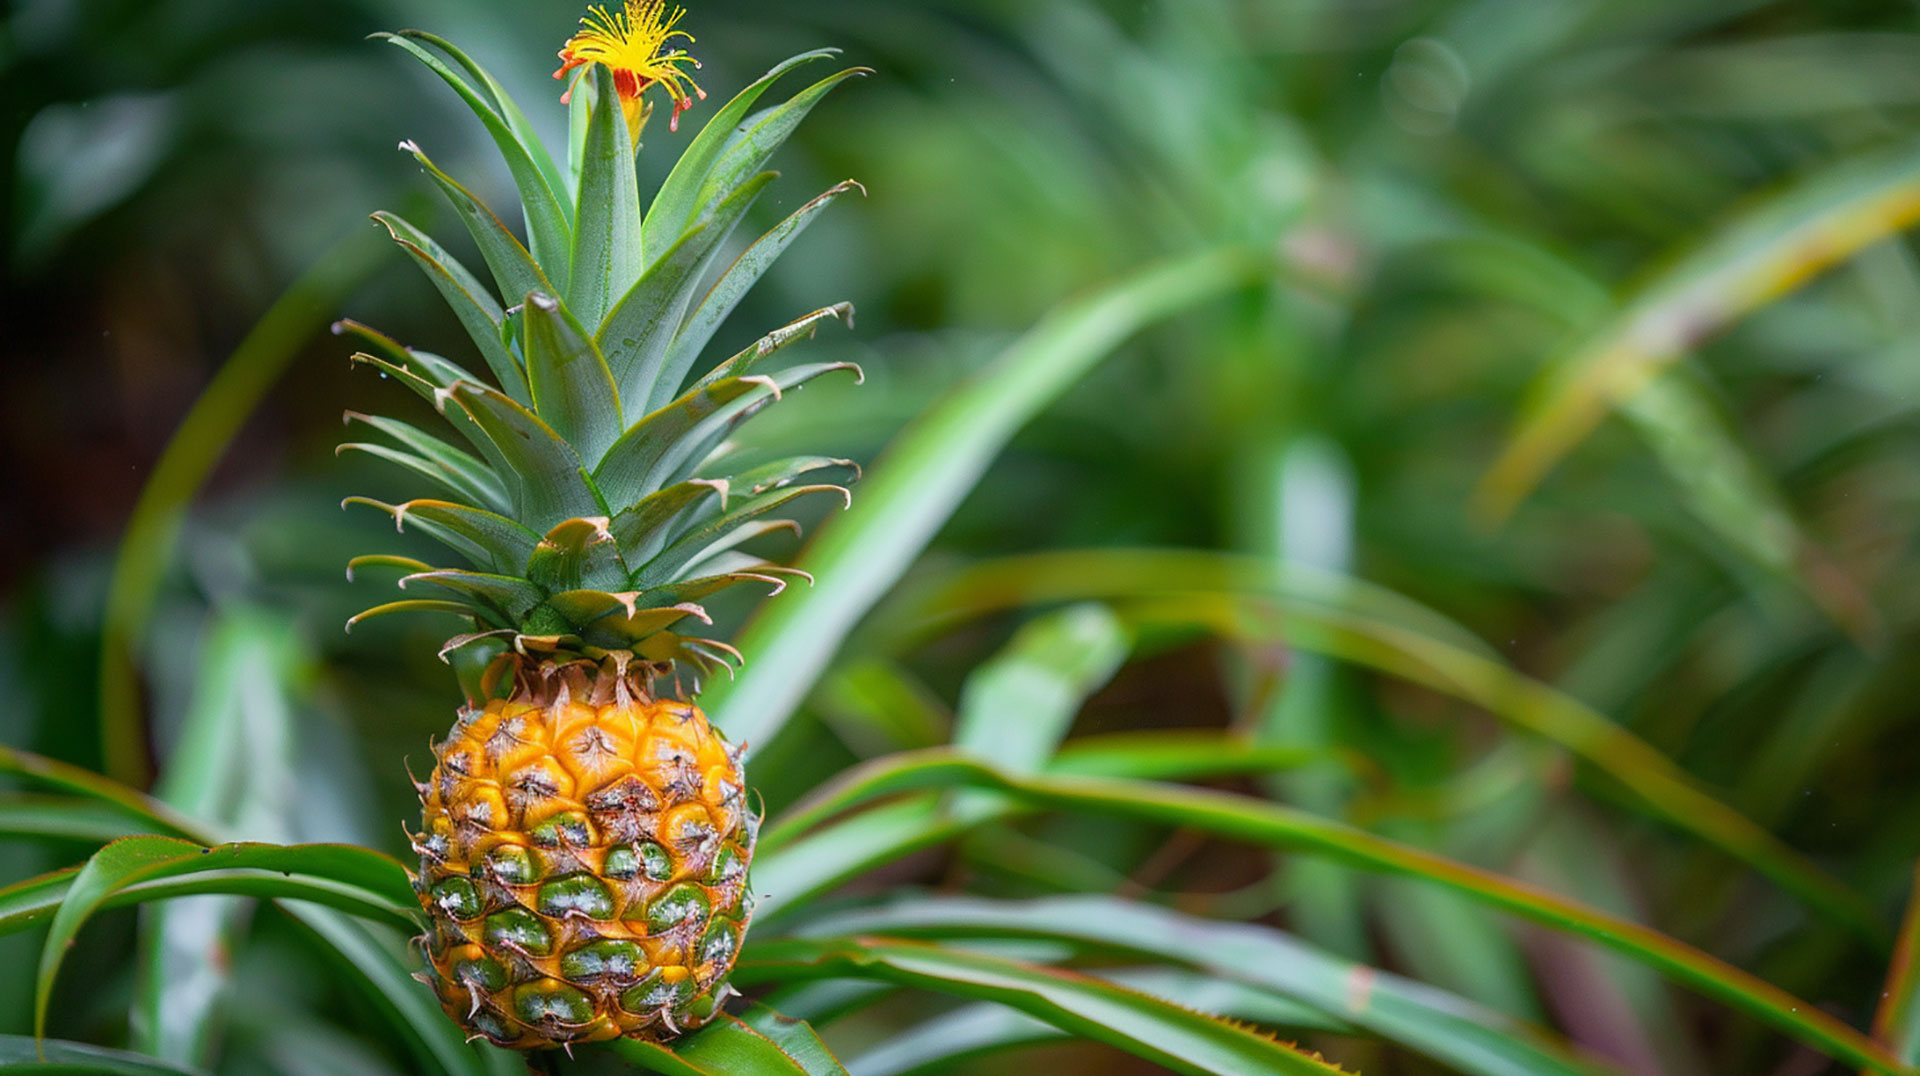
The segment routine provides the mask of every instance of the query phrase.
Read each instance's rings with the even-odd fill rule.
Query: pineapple
[[[391,504],[355,497],[453,549],[468,564],[454,568],[388,555],[357,557],[348,569],[400,568],[402,589],[434,593],[380,605],[353,619],[412,609],[456,613],[473,625],[445,644],[468,697],[423,783],[417,890],[428,920],[425,979],[468,1032],[503,1046],[534,1049],[629,1036],[661,1041],[711,1020],[730,991],[727,978],[752,913],[747,877],[758,821],[748,803],[741,746],[729,743],[690,699],[704,677],[739,658],[729,646],[687,628],[712,623],[699,601],[733,585],[763,583],[776,592],[798,573],[740,551],[746,540],[795,525],[772,514],[809,493],[845,498],[850,462],[821,456],[739,463],[728,438],[741,423],[805,381],[852,365],[820,362],[767,373],[768,359],[827,320],[851,318],[845,303],[814,312],[764,337],[683,387],[698,356],[740,296],[820,210],[855,183],[842,183],[797,211],[727,264],[716,254],[772,175],[759,168],[845,70],[766,110],[748,111],[776,77],[828,50],[795,57],[746,89],[696,136],[642,215],[633,159],[656,86],[672,101],[674,125],[698,96],[677,8],[630,0],[617,15],[595,8],[561,54],[572,128],[565,172],[495,81],[448,42],[416,31],[387,36],[460,92],[504,154],[523,202],[527,244],[413,143],[402,144],[451,202],[485,259],[498,295],[420,230],[388,212],[375,215],[451,304],[494,382],[349,321],[338,326],[369,346],[354,358],[431,401],[467,447],[391,418],[348,414],[380,438],[341,446],[385,458],[434,484],[438,497]]]

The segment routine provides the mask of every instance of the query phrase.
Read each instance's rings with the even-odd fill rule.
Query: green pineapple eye
[[[527,885],[537,881],[540,872],[532,854],[525,848],[515,845],[499,845],[489,851],[485,859],[485,865],[495,879],[509,885]]]
[[[613,917],[614,907],[612,896],[604,884],[588,874],[576,874],[547,882],[539,889],[539,907],[542,915],[553,917],[580,915],[590,919],[605,920]]]
[[[673,887],[654,900],[647,910],[648,925],[655,934],[662,933],[702,920],[709,912],[709,901],[702,887],[691,883],[683,883]]]
[[[684,1004],[694,996],[697,988],[692,978],[683,976],[669,981],[661,969],[655,969],[639,984],[622,993],[620,1000],[620,1006],[628,1012],[641,1013],[666,1007],[677,1007]]]
[[[434,885],[430,891],[433,901],[442,913],[459,920],[472,919],[480,914],[481,903],[477,890],[468,878],[455,876],[446,879]]]
[[[603,869],[605,876],[618,880],[628,880],[638,875],[641,866],[639,856],[632,847],[623,845],[608,850]]]
[[[561,968],[563,976],[570,980],[612,979],[619,981],[628,981],[636,978],[649,967],[644,950],[635,942],[612,939],[602,939],[575,950],[562,958]]]
[[[513,1013],[524,1021],[535,1024],[548,1020],[571,1025],[585,1024],[594,1018],[593,1002],[585,993],[571,986],[552,980],[543,980],[523,985],[516,989],[513,998]]]
[[[503,989],[508,983],[507,971],[501,963],[488,956],[480,955],[457,960],[453,966],[453,976],[459,982],[476,986],[490,993]]]
[[[551,953],[552,940],[545,926],[539,918],[524,908],[514,907],[495,913],[486,919],[484,936],[489,946],[513,948],[533,956],[545,956]]]
[[[639,854],[646,877],[654,882],[665,881],[674,873],[672,859],[664,847],[654,842],[648,841],[639,845]]]

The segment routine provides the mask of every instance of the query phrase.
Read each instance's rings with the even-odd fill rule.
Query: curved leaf
[[[498,293],[503,302],[538,291],[556,295],[554,286],[517,237],[470,191],[437,167],[413,141],[401,143],[401,149],[411,154],[439,187],[453,206],[472,236],[498,286]]]
[[[930,776],[1005,791],[1027,804],[1148,820],[1275,848],[1325,855],[1362,869],[1420,878],[1459,891],[1485,904],[1588,939],[1625,954],[1706,995],[1720,999],[1839,1061],[1888,1073],[1904,1073],[1904,1067],[1876,1043],[1807,1002],[1725,962],[1652,929],[1469,866],[1300,811],[1233,794],[1145,782],[1087,778],[1014,776],[947,753],[928,751],[857,768],[844,781],[872,786],[889,774],[909,788],[925,787]],[[885,820],[864,833],[862,866],[870,866],[942,839],[957,828],[920,801],[911,800],[865,813]],[[808,838],[784,845],[773,841],[792,832],[768,831],[756,867],[756,885],[778,900],[780,875],[804,863],[797,875],[812,871],[816,859],[834,855],[843,830],[864,816],[855,816],[831,830],[817,849]],[[884,851],[886,827],[893,827],[901,853]],[[760,904],[762,921],[778,913],[774,899]]]
[[[1461,1072],[1485,1076],[1587,1076],[1609,1070],[1595,1061],[1579,1057],[1551,1035],[1488,1007],[1422,984],[1320,951],[1277,930],[1244,924],[1208,921],[1147,904],[1094,895],[1009,903],[957,897],[917,896],[875,909],[852,911],[807,923],[803,931],[810,936],[875,933],[936,939],[1017,938],[1063,940],[1197,967],[1210,977],[1255,985],[1387,1040],[1407,1046]]]
[[[805,63],[838,55],[838,49],[817,49],[785,59],[735,96],[711,118],[683,152],[650,203],[643,220],[642,243],[645,250],[663,251],[685,231],[700,203],[696,200],[715,162],[754,103],[780,76]]]
[[[416,261],[468,334],[501,388],[516,400],[524,404],[528,398],[525,374],[503,339],[504,313],[499,303],[477,278],[434,240],[395,214],[380,210],[372,218],[386,229],[391,238]]]
[[[865,189],[853,180],[845,180],[805,204],[757,240],[733,262],[694,307],[676,333],[663,367],[662,381],[678,384],[686,375],[729,315],[736,309],[742,298],[815,217],[844,192]],[[821,311],[802,320],[811,322],[828,311]],[[764,339],[761,354],[766,353]]]
[[[528,294],[524,312],[528,374],[535,410],[589,467],[600,459],[624,430],[620,398],[607,362],[570,310],[547,294]]]
[[[752,659],[737,678],[709,686],[707,709],[735,742],[767,743],[811,687],[850,628],[900,576],[960,502],[1011,435],[1125,339],[1146,326],[1250,280],[1262,270],[1263,262],[1235,248],[1165,262],[1056,310],[973,379],[952,389],[898,436],[864,481],[858,504],[821,529],[800,564],[821,584],[765,606],[736,642]]]
[[[750,1003],[742,1013],[725,1012],[705,1028],[665,1045],[622,1039],[615,1046],[614,1051],[668,1076],[847,1076],[847,1071],[805,1022],[785,1016],[761,1003]]]
[[[506,163],[519,193],[525,216],[533,261],[553,272],[568,264],[571,228],[558,189],[552,185],[549,176],[558,176],[550,161],[542,168],[528,144],[539,145],[520,117],[520,126],[528,140],[525,144],[499,112],[455,72],[412,39],[427,40],[456,56],[457,62],[474,69],[464,56],[448,48],[441,40],[411,31],[400,34],[374,34],[407,51],[447,83],[484,125]],[[555,281],[564,288],[566,281]]]
[[[646,264],[642,249],[641,212],[635,167],[635,152],[611,68],[595,63],[573,92],[590,92],[590,113],[579,173],[576,223],[571,254],[567,306],[588,326],[599,326],[616,296],[624,295],[639,277]]]
[[[813,977],[877,978],[910,986],[997,1002],[1024,1011],[1073,1033],[1108,1043],[1179,1072],[1239,1076],[1324,1076],[1344,1070],[1234,1023],[1208,1016],[1099,979],[974,953],[884,939],[780,940],[761,944],[742,958],[734,977],[742,982]]]
[[[1486,519],[1502,519],[1553,465],[1597,425],[1609,407],[1628,399],[1655,374],[1730,322],[1786,293],[1870,243],[1920,221],[1920,151],[1906,143],[1828,167],[1751,208],[1719,228],[1694,251],[1649,281],[1615,318],[1552,367],[1521,418],[1513,436],[1476,491],[1476,507]]]
[[[1290,570],[1277,575],[1271,564],[1227,554],[1176,550],[1094,550],[1011,558],[954,573],[875,621],[873,636],[895,646],[970,617],[1010,606],[1224,590],[1209,599],[1182,599],[1191,608],[1216,600],[1226,615],[1202,615],[1203,622],[1220,631],[1266,643],[1277,640],[1384,671],[1476,704],[1502,720],[1563,747],[1624,788],[1652,814],[1682,832],[1691,833],[1750,866],[1877,945],[1885,930],[1860,896],[1721,800],[1654,747],[1580,701],[1516,672],[1486,645],[1437,613],[1376,587],[1323,572]]]
[[[140,1054],[79,1043],[0,1034],[0,1066],[11,1072],[26,1074],[89,1076],[197,1076],[200,1070],[180,1067]]]

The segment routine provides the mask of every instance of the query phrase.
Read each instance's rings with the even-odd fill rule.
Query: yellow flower
[[[705,93],[682,68],[686,64],[698,68],[701,64],[682,49],[669,46],[677,38],[692,44],[693,36],[675,28],[685,11],[676,5],[669,14],[662,0],[625,0],[623,12],[611,15],[605,7],[593,6],[581,20],[581,28],[558,53],[564,65],[553,74],[557,80],[575,68],[591,63],[601,63],[612,71],[631,136],[636,139],[651,109],[641,98],[648,87],[657,83],[665,89],[674,103],[670,129],[676,131],[680,113],[692,107],[695,98],[704,99]],[[569,100],[571,87],[561,101]]]

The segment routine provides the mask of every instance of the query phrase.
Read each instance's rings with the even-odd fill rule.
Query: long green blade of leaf
[[[241,427],[317,325],[330,320],[342,300],[378,264],[379,245],[356,234],[334,247],[276,301],[222,366],[173,434],[141,492],[116,555],[102,628],[100,672],[101,735],[106,773],[126,786],[143,785],[148,778],[147,735],[142,723],[134,649],[150,618],[162,575],[178,540],[182,510],[196,494]]]
[[[784,1016],[764,1004],[752,1003],[739,1013],[727,1012],[701,1030],[665,1045],[624,1039],[615,1045],[616,1052],[668,1076],[847,1076],[847,1070],[804,1021]]]
[[[417,34],[374,34],[407,51],[451,87],[485,127],[509,168],[524,210],[531,254],[535,262],[552,272],[568,264],[571,232],[569,215],[548,177],[558,170],[542,167],[503,116],[456,72],[413,39],[440,41]],[[554,284],[566,289],[567,281],[557,280]]]
[[[38,1040],[24,1036],[0,1035],[0,1066],[9,1072],[39,1076],[181,1076],[198,1076],[199,1070],[175,1066],[140,1054],[79,1043],[54,1040]]]
[[[171,837],[129,837],[104,847],[68,880],[66,892],[50,924],[36,979],[35,1036],[43,1034],[51,988],[69,946],[87,920],[114,893],[141,882],[217,870],[251,869],[306,874],[322,880],[358,886],[399,903],[411,901],[412,891],[404,870],[394,861],[370,850],[341,845],[280,846],[236,843],[209,848]]]
[[[1907,227],[1920,217],[1920,150],[1904,144],[1895,150],[1847,161],[1810,176],[1728,222],[1691,253],[1651,280],[1617,317],[1552,367],[1505,449],[1487,473],[1477,493],[1476,506],[1485,518],[1502,519],[1560,459],[1598,424],[1608,408],[1629,398],[1652,376],[1729,323],[1789,291],[1871,243]]]
[[[995,1003],[976,1003],[924,1020],[862,1052],[850,1064],[862,1076],[905,1076],[951,1068],[955,1064],[1012,1048],[1060,1040],[1068,1033],[1041,1020]],[[1352,1028],[1317,1011],[1255,988],[1210,976],[1162,968],[1099,970],[1098,978],[1196,1010],[1271,1027],[1352,1033]]]
[[[1871,1039],[1808,1003],[1747,972],[1652,929],[1488,872],[1300,811],[1233,794],[1144,782],[1091,778],[1017,777],[953,755],[941,760],[938,752],[915,752],[911,758],[877,760],[846,778],[848,783],[869,782],[890,770],[924,784],[918,769],[936,763],[943,778],[963,778],[971,786],[998,789],[1032,805],[1148,820],[1275,848],[1327,856],[1362,869],[1424,879],[1465,894],[1485,904],[1615,949],[1710,997],[1718,998],[1840,1061],[1892,1074],[1911,1071]],[[756,866],[756,884],[774,894],[783,861],[803,861],[818,853],[831,854],[838,828],[816,849],[807,837],[776,848]],[[885,836],[875,833],[864,851],[868,865],[890,859],[880,848]]]
[[[917,896],[878,908],[835,915],[806,924],[806,935],[877,934],[943,939],[986,937],[1060,939],[1197,967],[1212,976],[1259,986],[1378,1036],[1425,1054],[1460,1072],[1488,1076],[1589,1076],[1609,1069],[1578,1056],[1549,1034],[1470,1000],[1320,951],[1279,931],[1244,924],[1207,921],[1158,907],[1104,896],[1065,897],[1024,902]]]
[[[414,980],[400,954],[403,950],[332,909],[285,901],[282,907],[334,953],[381,1010],[421,1064],[420,1071],[445,1073],[449,1076],[524,1076],[527,1067],[523,1055],[488,1045],[468,1043],[458,1025],[446,1017],[433,993]]]
[[[1920,1065],[1920,869],[1916,869],[1913,886],[1873,1024],[1874,1037],[1901,1061],[1910,1065]]]
[[[1079,1035],[1110,1044],[1180,1072],[1229,1076],[1325,1076],[1343,1071],[1308,1054],[1229,1021],[1199,1013],[1099,979],[985,955],[911,943],[871,939],[780,940],[762,944],[742,960],[735,975],[740,981],[845,976],[872,978],[1008,1005]]]
[[[579,181],[578,204],[566,304],[586,327],[598,328],[616,296],[624,295],[639,277],[646,263],[641,248],[641,212],[632,145],[612,70],[597,63],[578,89],[591,93],[591,110]]]
[[[1858,895],[1708,791],[1659,751],[1589,706],[1515,671],[1479,641],[1429,610],[1365,584],[1318,572],[1290,570],[1279,575],[1263,562],[1216,553],[1166,550],[1093,550],[1009,558],[960,571],[903,600],[899,608],[877,616],[873,638],[903,643],[989,611],[1020,605],[1223,591],[1211,599],[1182,599],[1196,608],[1198,621],[1263,642],[1279,641],[1371,666],[1479,705],[1504,721],[1564,747],[1627,790],[1652,814],[1737,858],[1878,945],[1884,928]],[[1229,607],[1217,616],[1203,609],[1205,600],[1224,602]]]
[[[643,223],[643,246],[649,251],[665,251],[686,229],[698,209],[697,197],[717,159],[756,100],[784,74],[805,63],[839,54],[837,49],[818,49],[793,56],[769,70],[717,111],[683,152],[647,209]]]
[[[307,901],[402,930],[417,928],[416,905],[401,905],[383,895],[355,886],[303,875],[285,875],[274,872],[216,870],[137,884],[113,891],[99,906],[103,909],[126,907],[190,896],[219,895]],[[19,882],[0,891],[0,935],[16,933],[48,922],[63,903],[79,868],[69,868]]]
[[[705,703],[735,741],[762,744],[777,731],[820,674],[847,631],[902,574],[975,483],[1009,437],[1124,340],[1149,325],[1249,281],[1262,270],[1262,262],[1240,249],[1225,249],[1165,262],[1055,311],[975,377],[946,394],[895,440],[867,475],[855,505],[822,528],[799,565],[814,575],[819,585],[769,604],[739,638],[738,647],[752,659],[737,679],[712,684]]]

